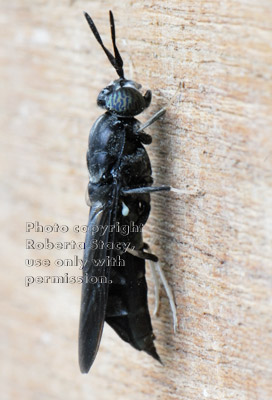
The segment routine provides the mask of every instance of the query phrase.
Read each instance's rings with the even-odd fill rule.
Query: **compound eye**
[[[112,90],[112,86],[105,87],[107,88],[102,89],[98,96],[97,101],[98,106],[105,108],[106,100],[107,98],[110,94]]]

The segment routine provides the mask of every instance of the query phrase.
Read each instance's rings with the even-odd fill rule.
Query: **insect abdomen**
[[[160,362],[159,356],[154,345],[155,337],[153,333],[148,307],[147,294],[147,285],[145,277],[145,260],[134,256],[127,252],[120,257],[125,261],[125,266],[112,266],[111,273],[112,284],[110,285],[106,313],[106,321],[117,333],[123,340],[129,343],[138,350],[143,350]]]

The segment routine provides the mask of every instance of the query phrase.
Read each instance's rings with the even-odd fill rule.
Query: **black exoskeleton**
[[[148,107],[151,101],[151,90],[142,95],[139,84],[124,77],[123,62],[115,42],[115,31],[113,15],[110,10],[110,19],[114,56],[106,49],[90,16],[85,13],[87,21],[94,35],[120,77],[102,90],[98,96],[97,102],[99,106],[107,110],[94,124],[90,132],[87,156],[87,162],[90,178],[88,186],[88,195],[91,202],[91,206],[85,245],[82,294],[79,337],[79,360],[81,372],[88,373],[98,351],[105,320],[116,331],[121,338],[139,350],[143,350],[160,361],[154,345],[154,338],[147,302],[147,286],[145,276],[145,259],[156,261],[157,257],[145,251],[149,247],[143,242],[142,229],[148,218],[150,211],[150,193],[154,191],[170,190],[169,186],[152,187],[153,179],[150,161],[143,144],[151,144],[152,138],[142,130],[159,118],[166,110],[161,110],[143,125],[134,117]]]

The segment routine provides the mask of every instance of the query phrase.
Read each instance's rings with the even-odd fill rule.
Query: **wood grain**
[[[1,164],[1,242],[2,246],[1,313],[1,398],[34,400],[115,399],[121,400],[170,399],[194,400],[205,399],[270,400],[272,396],[272,325],[271,321],[272,197],[272,108],[271,103],[272,75],[271,24],[272,6],[269,0],[244,0],[198,1],[194,0],[86,1],[1,0],[1,7]],[[25,258],[71,258],[82,255],[81,250],[25,250],[25,239],[43,240],[46,236],[53,241],[84,241],[84,234],[72,233],[72,226],[86,224],[88,210],[83,200],[88,177],[85,161],[89,128],[102,112],[96,106],[96,97],[100,89],[116,78],[115,73],[87,27],[81,11],[87,10],[94,18],[106,44],[110,46],[108,14],[110,8],[115,14],[119,47],[124,59],[126,74],[154,92],[152,106],[140,119],[144,121],[172,98],[180,84],[185,83],[163,119],[149,129],[154,141],[148,148],[153,165],[155,183],[173,185],[171,194],[154,194],[150,219],[145,230],[145,237],[159,257],[175,294],[179,321],[178,333],[173,335],[170,309],[163,290],[159,316],[153,319],[157,348],[165,366],[160,366],[145,354],[139,353],[121,341],[112,330],[106,326],[98,356],[88,376],[80,375],[77,358],[77,338],[80,292],[80,284],[35,284],[24,287],[25,276],[62,275],[66,272],[72,275],[82,275],[78,267],[25,267]],[[25,233],[25,221],[39,221],[42,225],[64,224],[70,227],[69,233]],[[152,281],[149,277],[151,309],[154,303]]]

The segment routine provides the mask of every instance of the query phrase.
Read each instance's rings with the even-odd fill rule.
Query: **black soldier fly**
[[[89,172],[89,180],[87,192],[91,205],[85,244],[83,274],[91,279],[83,279],[79,334],[79,363],[82,374],[88,372],[97,354],[105,320],[123,340],[131,344],[134,348],[144,351],[160,362],[154,343],[154,337],[147,301],[147,286],[145,276],[145,260],[149,260],[154,271],[153,263],[158,261],[157,257],[147,251],[149,247],[143,240],[141,229],[146,222],[150,212],[150,193],[158,191],[170,191],[170,186],[152,187],[153,179],[150,161],[143,144],[148,145],[153,139],[143,131],[165,113],[164,107],[142,125],[135,117],[150,105],[152,94],[148,89],[144,95],[140,92],[141,85],[124,77],[123,61],[117,47],[115,37],[115,27],[113,15],[110,10],[109,14],[114,55],[105,47],[93,21],[88,14],[84,13],[89,26],[98,42],[103,49],[119,77],[102,90],[98,95],[97,104],[107,111],[97,119],[90,132],[87,156],[87,164]],[[174,300],[161,268],[159,272],[170,301],[175,323],[176,319]],[[128,226],[125,236],[117,227]],[[158,301],[158,291],[156,286],[156,309]],[[119,265],[112,262],[119,258]]]

